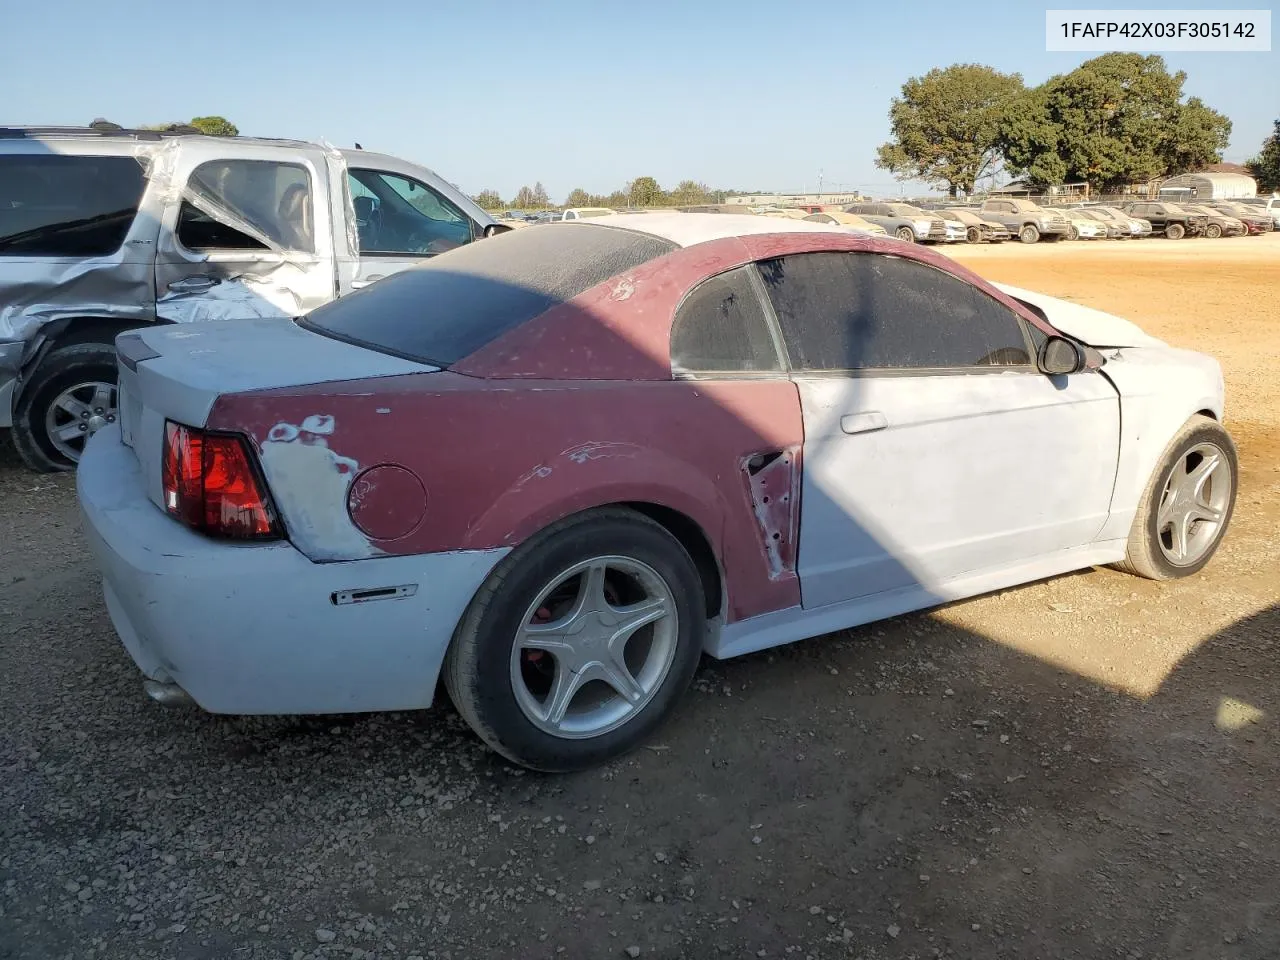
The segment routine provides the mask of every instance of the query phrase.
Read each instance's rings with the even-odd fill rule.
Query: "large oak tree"
[[[953,197],[960,191],[971,193],[977,180],[994,170],[999,160],[998,141],[1008,103],[1024,89],[1020,74],[1005,74],[987,66],[976,64],[957,64],[908,79],[890,106],[892,140],[878,147],[876,164],[899,178],[919,180],[947,188]]]

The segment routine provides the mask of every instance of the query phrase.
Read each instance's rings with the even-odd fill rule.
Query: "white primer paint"
[[[283,422],[273,426],[261,448],[261,461],[268,485],[282,514],[292,540],[303,553],[315,560],[343,560],[373,557],[385,553],[373,546],[351,521],[346,502],[351,482],[359,471],[359,463],[352,458],[341,456],[329,448],[326,437],[334,433],[335,421],[331,415],[315,414],[304,419],[301,426]]]

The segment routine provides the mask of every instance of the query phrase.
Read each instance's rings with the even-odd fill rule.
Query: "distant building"
[[[766,206],[787,207],[840,205],[858,202],[864,199],[859,193],[824,193],[792,194],[770,194],[738,195],[726,197],[725,203],[729,205],[748,207]]]
[[[1159,187],[1159,196],[1165,200],[1176,201],[1252,198],[1257,196],[1257,183],[1252,177],[1237,173],[1202,172],[1179,175],[1162,181]]]

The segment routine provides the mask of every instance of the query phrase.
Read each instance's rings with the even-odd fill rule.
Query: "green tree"
[[[686,206],[713,202],[710,198],[712,193],[707,185],[691,180],[683,180],[670,193],[668,199],[671,204],[677,206]]]
[[[473,198],[482,209],[489,210],[501,209],[504,205],[501,196],[496,190],[490,189],[485,189]]]
[[[630,206],[630,200],[628,194],[622,190],[615,190],[606,197],[602,205],[615,209],[622,209]]]
[[[1194,98],[1182,103],[1183,72],[1169,73],[1162,56],[1131,53],[1108,53],[1084,63],[1070,73],[1054,76],[1039,87],[1016,98],[1008,107],[999,142],[1007,168],[1040,184],[1087,182],[1094,190],[1109,191],[1216,161],[1228,141],[1231,121]]]
[[[214,115],[210,116],[196,117],[191,120],[189,125],[198,129],[201,133],[212,136],[238,137],[239,131],[235,125],[223,117]]]
[[[1024,88],[1020,74],[1005,74],[980,64],[955,64],[906,81],[899,96],[893,99],[889,113],[893,139],[877,148],[877,166],[893,173],[898,179],[916,179],[947,187],[953,197],[958,191],[971,192],[976,181],[991,170],[999,159],[998,141],[1007,106]]]
[[[537,206],[533,188],[523,184],[517,193],[512,203],[515,208],[522,210],[530,210]]]
[[[630,205],[641,207],[659,206],[664,203],[665,195],[658,183],[653,177],[644,176],[636,178],[630,185],[629,194]]]
[[[1257,180],[1259,188],[1265,191],[1280,190],[1280,118],[1274,122],[1272,134],[1264,140],[1259,155],[1247,161],[1246,165],[1252,176]]]
[[[582,188],[575,188],[569,194],[565,202],[565,207],[585,207],[594,205],[593,200],[594,198]]]
[[[541,181],[536,182],[532,192],[532,198],[536,207],[549,207],[552,205],[548,194]]]

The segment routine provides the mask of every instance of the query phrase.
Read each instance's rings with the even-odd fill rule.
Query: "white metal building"
[[[1187,173],[1164,180],[1159,187],[1159,195],[1161,199],[1172,201],[1196,201],[1226,199],[1252,198],[1257,196],[1257,185],[1254,179],[1243,174],[1216,172],[1212,173]]]

